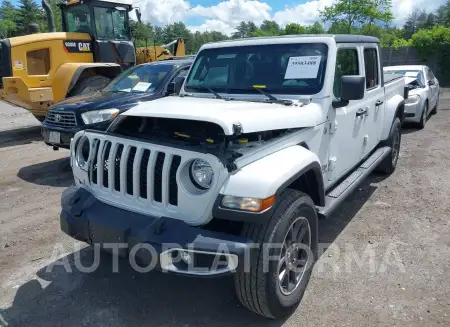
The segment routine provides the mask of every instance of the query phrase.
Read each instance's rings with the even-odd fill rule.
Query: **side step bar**
[[[339,184],[331,189],[325,196],[325,207],[318,207],[319,211],[318,213],[320,218],[325,218],[329,216],[360,184],[380,163],[384,159],[390,154],[391,148],[386,146],[378,149],[370,156],[347,177]]]

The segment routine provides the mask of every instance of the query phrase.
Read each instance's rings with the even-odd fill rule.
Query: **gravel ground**
[[[321,222],[320,239],[324,251],[316,267],[302,302],[296,312],[286,321],[264,320],[241,307],[236,299],[232,278],[210,279],[190,279],[155,272],[144,275],[135,273],[125,260],[119,263],[120,273],[111,273],[111,257],[102,255],[100,268],[91,273],[82,273],[75,266],[75,257],[80,256],[82,264],[89,265],[93,257],[93,250],[71,240],[59,230],[60,195],[72,182],[66,151],[55,152],[41,142],[39,125],[27,112],[0,104],[0,326],[103,326],[120,327],[137,326],[435,326],[450,326],[450,167],[450,90],[443,90],[439,114],[431,117],[425,129],[420,131],[410,127],[404,129],[401,154],[397,170],[388,178],[374,175],[349,198],[335,215]]]

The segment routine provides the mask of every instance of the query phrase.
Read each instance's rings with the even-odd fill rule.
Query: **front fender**
[[[308,168],[319,170],[320,177],[322,179],[319,158],[313,153],[304,147],[296,145],[281,150],[254,162],[242,168],[230,176],[221,189],[220,194],[242,197],[248,197],[264,199],[278,193],[285,188],[298,177],[299,173]]]
[[[404,116],[404,100],[403,96],[397,94],[388,100],[385,107],[385,112],[382,131],[380,140],[382,141],[386,140],[389,136],[392,124],[399,110],[402,112],[399,112],[401,118],[401,122],[403,122]]]
[[[121,71],[121,67],[119,64],[107,63],[67,63],[60,66],[56,72],[53,81],[52,85],[53,91],[53,98],[55,103],[60,101],[66,98],[68,94],[75,85],[81,75],[85,70],[93,68],[97,68],[111,71],[111,77],[117,76]]]

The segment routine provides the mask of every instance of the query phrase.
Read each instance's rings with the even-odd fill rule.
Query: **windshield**
[[[233,93],[257,93],[254,88],[265,89],[273,94],[317,94],[323,87],[328,48],[325,44],[317,43],[306,43],[304,44],[282,44],[230,47],[207,49],[203,50],[198,54],[185,86],[186,92],[209,92],[205,87],[209,88],[218,92]]]
[[[94,7],[95,25],[97,34],[97,38],[101,39],[112,40],[129,40],[128,25],[128,15],[126,10],[119,7],[114,8],[106,7]],[[122,10],[118,10],[118,8]]]
[[[110,92],[135,92],[139,93],[146,92],[150,93],[156,90],[161,85],[162,85],[170,73],[173,69],[174,65],[162,65],[164,64],[150,65],[144,65],[136,66],[129,69],[124,72],[111,82],[109,86],[104,90]]]
[[[385,73],[390,74],[398,74],[406,77],[417,78],[417,79],[421,85],[425,85],[425,81],[423,72],[420,70],[385,70]]]
[[[64,12],[65,12],[65,16],[67,25],[67,32],[77,32],[88,33],[92,34],[91,23],[89,8],[87,5],[73,5],[66,8]]]

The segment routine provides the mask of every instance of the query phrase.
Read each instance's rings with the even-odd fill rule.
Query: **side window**
[[[366,89],[376,88],[379,84],[379,71],[378,62],[377,49],[373,48],[365,48],[364,51],[365,70],[366,74]]]
[[[65,12],[66,16],[67,30],[69,32],[81,32],[92,33],[90,26],[90,17],[89,8],[85,5],[71,5]]]
[[[178,77],[186,77],[189,70],[189,68],[183,68],[175,77],[175,78]]]
[[[48,47],[47,49],[43,49],[27,52],[27,67],[28,75],[48,75],[50,68],[50,53]]]
[[[356,49],[339,49],[337,53],[336,65],[333,92],[336,98],[340,98],[341,78],[342,76],[355,75],[359,75],[358,53]]]

